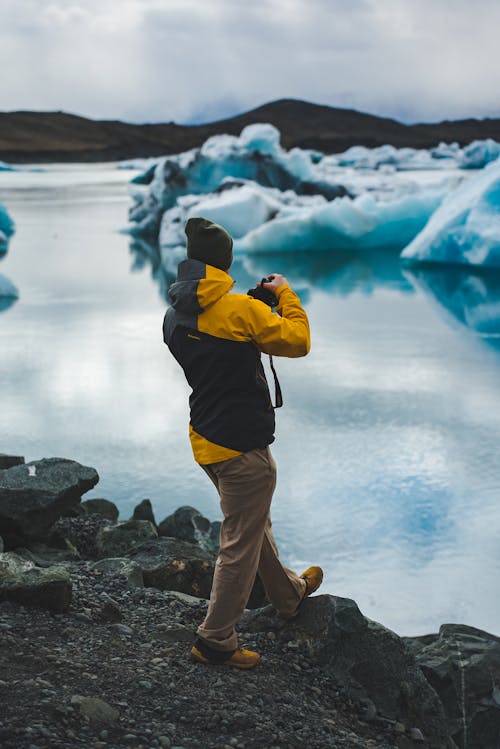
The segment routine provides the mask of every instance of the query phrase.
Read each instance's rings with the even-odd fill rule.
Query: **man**
[[[227,273],[232,262],[233,239],[222,227],[203,218],[190,218],[186,225],[187,259],[179,264],[177,281],[171,286],[169,294],[171,305],[166,312],[163,329],[165,342],[183,369],[192,391],[190,398],[190,439],[195,458],[215,485],[219,494],[223,516],[220,535],[220,546],[206,618],[197,631],[198,638],[191,652],[197,662],[252,668],[261,658],[256,652],[239,648],[235,627],[245,609],[257,572],[261,579],[268,599],[283,617],[295,617],[303,599],[318,588],[322,580],[322,568],[311,567],[299,577],[281,564],[272,532],[269,510],[276,481],[276,465],[268,447],[274,440],[275,419],[273,407],[259,352],[296,358],[306,355],[310,347],[309,324],[299,299],[282,275],[273,274],[263,286],[278,298],[277,315],[263,302],[245,294],[230,294],[234,282]]]

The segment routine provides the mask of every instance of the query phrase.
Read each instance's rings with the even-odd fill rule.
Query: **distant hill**
[[[395,120],[367,114],[353,110],[335,108],[292,99],[282,99],[267,104],[237,116],[207,124],[189,126],[172,123],[136,125],[119,121],[94,120],[62,112],[16,112],[0,113],[0,160],[16,163],[65,161],[103,161],[177,153],[201,145],[209,136],[222,133],[239,134],[246,125],[258,122],[271,122],[282,132],[282,146],[318,149],[326,153],[338,153],[353,145],[376,146],[389,143],[395,146],[432,147],[442,141],[450,142],[457,141],[463,146],[475,139],[492,138],[500,142],[500,119],[473,119],[441,122],[436,124],[405,125]]]

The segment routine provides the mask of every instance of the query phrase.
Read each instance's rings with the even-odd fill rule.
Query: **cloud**
[[[3,0],[0,9],[0,64],[4,72],[2,108],[63,109],[103,118],[123,118],[137,121],[188,120],[198,116],[221,117],[280,97],[294,97],[416,121],[473,116],[500,115],[496,88],[500,67],[496,50],[500,8],[493,0],[477,0],[475,5],[459,0],[450,5],[446,0],[320,0],[255,0],[249,4],[241,0],[123,0]]]

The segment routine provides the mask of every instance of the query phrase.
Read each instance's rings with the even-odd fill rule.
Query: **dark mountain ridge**
[[[471,119],[407,125],[394,120],[347,109],[342,109],[291,99],[281,99],[233,117],[201,125],[179,125],[172,122],[153,124],[133,124],[115,120],[95,120],[63,112],[41,112],[21,111],[0,113],[0,159],[15,163],[28,163],[104,161],[178,153],[201,145],[209,136],[225,133],[238,135],[245,126],[257,122],[270,122],[280,130],[282,145],[286,148],[297,147],[317,149],[326,153],[339,153],[353,145],[377,146],[389,143],[397,147],[429,148],[443,141],[465,145],[473,140],[491,138],[500,142],[500,119]]]

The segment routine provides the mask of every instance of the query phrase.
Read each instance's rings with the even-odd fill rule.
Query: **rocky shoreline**
[[[192,507],[183,507],[157,524],[149,499],[138,504],[130,521],[118,522],[118,510],[110,499],[81,499],[99,481],[96,470],[56,457],[26,464],[21,456],[0,455],[0,746],[6,749],[90,748],[311,749],[373,747],[378,749],[424,747],[496,749],[500,746],[500,638],[465,625],[444,624],[438,634],[405,639],[363,616],[353,600],[320,594],[305,601],[299,617],[289,623],[276,616],[257,580],[240,628],[240,642],[261,652],[263,662],[252,672],[242,672],[224,667],[205,667],[190,661],[189,652],[197,625],[204,618],[217,551],[219,523],[211,523]]]

